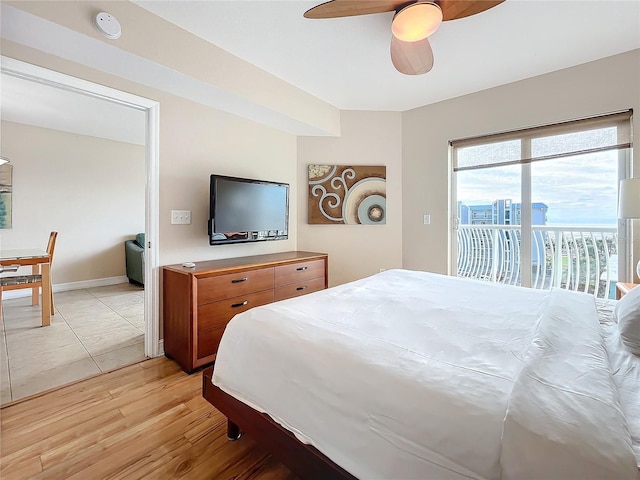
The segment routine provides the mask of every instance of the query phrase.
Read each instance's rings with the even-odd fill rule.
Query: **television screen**
[[[215,174],[211,176],[210,189],[210,208],[209,235],[210,245],[284,239],[288,239],[288,202],[289,184],[283,183],[224,176]]]

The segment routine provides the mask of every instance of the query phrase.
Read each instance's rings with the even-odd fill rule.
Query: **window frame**
[[[581,154],[612,150],[618,150],[618,183],[623,179],[631,177],[632,154],[633,108],[569,121],[476,136],[449,141],[449,194],[450,200],[449,211],[448,274],[453,276],[457,275],[457,259],[458,255],[457,234],[459,223],[457,201],[457,185],[455,172],[480,168],[492,168],[504,165],[521,164],[521,206],[520,217],[521,239],[521,265],[532,265],[532,238],[531,163],[541,161],[568,157]],[[549,136],[593,130],[613,126],[617,128],[617,143],[596,148],[566,152],[554,155],[532,158],[531,143],[534,139]],[[458,166],[457,157],[457,150],[464,147],[484,145],[515,139],[520,140],[520,160],[490,163],[473,166]],[[632,235],[631,222],[627,219],[618,219],[618,281],[628,281],[633,278],[632,255]],[[532,286],[532,273],[530,268],[521,268],[521,285],[527,287]]]

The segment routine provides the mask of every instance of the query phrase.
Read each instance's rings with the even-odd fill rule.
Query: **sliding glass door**
[[[513,207],[521,204],[521,167],[517,165],[505,165],[473,170],[464,170],[456,173],[456,199],[458,230],[457,254],[456,259],[458,276],[467,277],[515,285],[521,285],[520,264],[520,226],[512,216]],[[484,145],[461,152],[461,155],[488,155],[493,148],[520,148],[516,145],[508,147],[503,145]]]
[[[452,209],[454,216],[452,223],[452,271],[459,276],[535,288],[550,288],[554,286],[593,294],[598,297],[612,297],[616,281],[626,279],[626,235],[617,236],[619,227],[626,228],[617,218],[617,196],[619,180],[628,176],[630,151],[630,111],[583,120],[451,142],[453,165]]]

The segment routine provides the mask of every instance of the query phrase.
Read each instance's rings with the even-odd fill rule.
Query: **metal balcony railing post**
[[[492,257],[491,280],[492,282],[496,282],[498,269],[498,263],[499,254],[498,250],[499,242],[499,232],[496,228],[491,232],[492,238]]]
[[[563,235],[561,231],[557,229],[553,229],[555,241],[555,259],[553,260],[555,264],[555,277],[553,281],[553,286],[561,287],[562,281],[563,270],[564,270],[562,261],[563,255],[562,256],[563,242]]]

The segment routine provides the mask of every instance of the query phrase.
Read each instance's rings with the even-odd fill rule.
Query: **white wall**
[[[626,53],[427,106],[403,113],[403,264],[407,268],[446,273],[448,264],[448,222],[449,180],[448,141],[456,139],[562,121],[632,108],[640,112],[640,49]],[[640,121],[633,124],[636,143],[634,150],[635,176],[640,175],[640,159],[638,143],[640,136]],[[640,256],[640,232],[637,232],[634,249],[636,261]],[[422,225],[423,213],[431,213],[431,225]]]
[[[368,276],[378,272],[380,268],[398,268],[402,266],[402,218],[403,200],[402,196],[401,133],[401,114],[396,112],[343,111],[341,115],[341,138],[316,137],[299,137],[298,142],[298,183],[300,191],[298,195],[298,246],[300,250],[325,252],[329,254],[329,281],[332,286]],[[367,165],[386,165],[387,183],[387,225],[309,225],[307,221],[308,179],[308,164]]]
[[[161,100],[160,143],[160,264],[168,264],[296,250],[297,229],[296,225],[297,205],[295,200],[298,193],[296,182],[296,137],[210,108],[165,95]],[[245,244],[210,246],[208,242],[207,225],[209,213],[209,179],[212,173],[290,183],[290,214],[289,239]],[[170,225],[170,210],[192,210],[192,225]]]
[[[61,284],[121,276],[125,275],[124,241],[144,231],[145,185],[144,147],[136,145],[4,121],[1,125],[2,133],[2,156],[9,158],[13,167],[13,229],[0,230],[0,246],[5,249],[24,248],[46,248],[50,231],[58,231],[52,276],[54,284]]]

